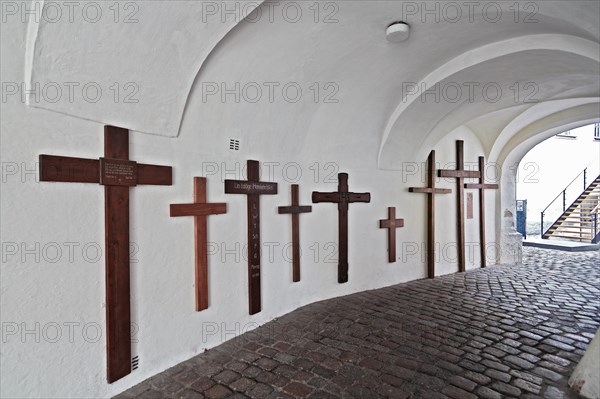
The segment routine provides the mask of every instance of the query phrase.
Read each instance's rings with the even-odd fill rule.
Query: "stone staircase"
[[[543,239],[551,239],[551,238],[582,242],[595,243],[599,242],[600,236],[599,232],[600,224],[599,208],[600,200],[600,174],[562,214],[550,227],[542,236]]]

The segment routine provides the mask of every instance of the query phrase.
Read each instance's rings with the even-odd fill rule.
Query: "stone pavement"
[[[180,364],[143,382],[118,396],[122,398],[289,398],[467,398],[575,398],[567,386],[567,380],[600,324],[599,252],[570,253],[536,248],[524,248],[524,266],[501,266],[446,276],[432,280],[421,280],[308,305]]]

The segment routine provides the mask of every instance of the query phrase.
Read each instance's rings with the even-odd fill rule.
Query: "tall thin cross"
[[[107,352],[107,380],[111,383],[131,373],[131,330],[130,297],[129,220],[129,187],[145,184],[156,185],[172,185],[172,168],[168,166],[161,166],[141,164],[129,160],[129,133],[127,129],[110,126],[104,126],[104,157],[99,160],[46,155],[39,155],[40,181],[59,182],[98,183],[105,186],[105,265]]]
[[[388,259],[390,263],[396,262],[396,229],[404,227],[404,219],[396,219],[396,207],[388,207],[388,219],[379,220],[380,228],[384,228],[388,229]]]
[[[355,202],[370,203],[370,193],[353,193],[348,191],[348,173],[338,173],[338,192],[312,192],[312,203],[330,202],[338,204],[338,228],[339,240],[338,281],[340,283],[348,282],[348,204]]]
[[[459,269],[460,273],[466,271],[465,251],[464,206],[464,178],[480,178],[480,172],[464,170],[464,152],[463,148],[464,142],[461,140],[456,140],[456,169],[452,170],[444,169],[438,171],[440,177],[455,178],[456,180],[457,196],[457,234],[458,238],[457,242],[457,246]]]
[[[435,169],[436,171],[435,156],[435,152],[433,149],[429,155],[427,162],[428,166],[427,178],[428,184],[426,188],[414,187],[409,188],[409,192],[418,193],[423,193],[428,194],[427,221],[427,262],[428,278],[433,279],[435,276],[435,194],[446,194],[451,193],[451,189],[440,189],[435,187],[436,180]]]
[[[308,213],[312,211],[312,206],[303,206],[299,205],[299,186],[296,184],[291,184],[291,192],[292,202],[291,206],[280,206],[278,209],[279,214],[291,214],[292,218],[292,257],[293,269],[292,267],[293,282],[297,282],[300,281],[300,246],[299,242],[300,238],[299,229],[299,213]]]
[[[207,203],[206,184],[206,178],[202,177],[194,177],[194,202],[189,204],[170,204],[170,217],[190,216],[194,217],[195,264],[195,300],[196,311],[200,311],[208,308],[208,274],[207,227],[207,216],[227,213],[227,203]]]
[[[225,180],[225,193],[232,194],[247,194],[248,253],[249,314],[252,315],[261,311],[261,282],[260,275],[261,271],[260,254],[260,195],[272,195],[277,194],[277,183],[265,182],[259,182],[260,170],[259,161],[247,160],[247,181],[231,180]]]
[[[485,189],[498,189],[498,184],[485,184],[485,160],[483,156],[480,156],[478,160],[480,176],[478,184],[466,184],[463,186],[467,189],[479,189],[479,205],[480,227],[480,247],[481,267],[486,267],[486,249],[485,226]]]

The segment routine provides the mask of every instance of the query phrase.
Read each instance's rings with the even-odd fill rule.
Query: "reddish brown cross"
[[[388,259],[390,263],[396,262],[396,229],[404,227],[404,219],[396,219],[396,207],[388,207],[388,219],[380,220],[380,228],[384,228],[388,229]]]
[[[464,170],[464,153],[463,148],[464,142],[461,140],[456,140],[456,169],[452,170],[442,169],[438,171],[440,177],[455,178],[457,186],[457,234],[458,238],[457,242],[457,246],[459,269],[460,273],[466,271],[465,251],[464,206],[464,178],[480,178],[480,172]]]
[[[418,193],[423,193],[428,194],[427,221],[428,225],[427,230],[427,262],[428,278],[433,279],[435,276],[435,194],[446,194],[451,193],[451,189],[440,189],[435,187],[436,179],[435,172],[436,168],[435,159],[435,152],[433,149],[430,153],[427,161],[428,165],[428,170],[427,174],[428,178],[428,186],[424,188],[416,187],[409,188],[409,192]]]
[[[195,265],[196,310],[200,311],[208,308],[208,274],[207,227],[207,216],[227,213],[227,203],[207,203],[206,184],[206,178],[202,177],[194,177],[194,203],[188,204],[170,204],[170,217],[194,216]]]
[[[329,202],[338,204],[338,231],[339,239],[338,282],[343,283],[348,282],[348,213],[349,203],[357,202],[370,203],[370,193],[353,193],[348,191],[348,174],[344,173],[338,173],[338,192],[312,192],[312,203]]]
[[[260,169],[258,161],[249,160],[247,163],[247,181],[230,180],[225,180],[225,193],[234,194],[243,194],[247,195],[248,233],[248,257],[249,299],[249,314],[251,315],[261,311],[261,281],[260,276],[261,272],[260,251],[260,247],[261,243],[260,238],[260,195],[272,195],[277,194],[277,183],[263,182],[259,181]]]
[[[110,126],[105,126],[104,141],[104,157],[98,160],[46,155],[39,155],[40,181],[59,182],[98,183],[105,186],[105,231],[106,309],[107,351],[107,379],[110,384],[131,372],[131,334],[130,301],[129,216],[129,187],[143,184],[158,185],[172,185],[172,167],[141,164],[129,160],[129,133],[127,129]]]
[[[480,176],[478,184],[465,184],[464,187],[468,189],[479,189],[479,205],[480,227],[480,247],[481,267],[486,267],[486,249],[485,226],[485,189],[498,189],[498,184],[485,184],[485,161],[484,157],[479,157],[478,162]]]
[[[299,186],[296,184],[291,184],[291,190],[292,202],[291,206],[282,206],[278,208],[279,214],[291,214],[292,218],[292,257],[293,269],[292,267],[293,282],[296,282],[300,281],[300,247],[299,240],[300,242],[299,225],[299,214],[312,212],[312,206],[303,206],[299,205]]]

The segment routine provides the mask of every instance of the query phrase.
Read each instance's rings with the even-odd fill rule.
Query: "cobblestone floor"
[[[567,385],[567,380],[600,324],[599,252],[571,253],[524,247],[524,267],[495,267],[428,280],[416,281],[308,305],[253,331],[193,358],[147,380],[118,396],[122,398],[245,398],[373,398],[380,397],[403,398],[574,398]]]

